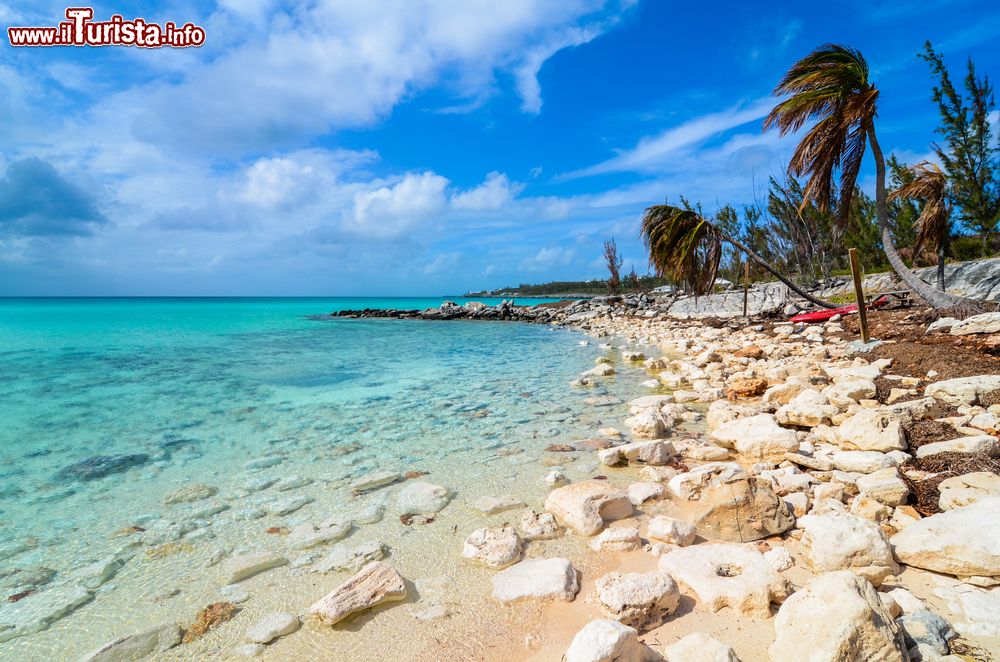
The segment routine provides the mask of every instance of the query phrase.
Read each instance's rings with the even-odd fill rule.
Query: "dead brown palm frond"
[[[914,254],[926,248],[936,252],[947,239],[951,229],[950,219],[951,211],[947,201],[947,177],[939,166],[927,160],[912,167],[913,180],[890,193],[887,199],[910,198],[923,202],[923,208],[916,222],[916,237],[914,243]]]
[[[682,284],[698,297],[711,290],[716,279],[722,254],[721,237],[718,229],[695,211],[680,208],[670,205],[655,205],[646,209],[642,218],[641,235],[649,251],[650,264],[660,276],[666,276]]]

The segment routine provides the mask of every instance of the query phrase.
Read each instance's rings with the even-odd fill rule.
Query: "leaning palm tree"
[[[924,248],[930,248],[937,253],[937,277],[939,290],[945,290],[945,254],[951,227],[950,221],[951,211],[946,199],[947,193],[947,177],[938,165],[925,161],[912,167],[913,180],[887,195],[889,201],[899,198],[910,198],[922,201],[923,207],[916,223],[916,236],[913,248],[914,256]]]
[[[814,122],[796,148],[788,167],[790,175],[808,177],[802,204],[813,202],[822,210],[836,206],[840,228],[846,227],[850,206],[866,147],[870,143],[876,166],[876,212],[884,251],[893,269],[914,293],[934,308],[976,308],[976,303],[934,288],[923,281],[905,265],[893,244],[888,222],[885,161],[876,137],[874,122],[877,112],[878,90],[870,80],[867,63],[858,50],[835,44],[828,44],[820,47],[794,64],[774,90],[775,96],[789,96],[777,105],[765,119],[764,129],[777,128],[782,135],[796,132],[808,122]],[[834,201],[834,180],[838,171],[840,175],[840,201]]]
[[[649,207],[644,212],[640,233],[649,251],[650,263],[660,277],[668,277],[684,285],[696,295],[700,296],[710,291],[715,282],[722,253],[722,240],[730,243],[802,297],[819,306],[833,308],[839,305],[816,297],[795,284],[755,252],[694,210],[664,204]]]

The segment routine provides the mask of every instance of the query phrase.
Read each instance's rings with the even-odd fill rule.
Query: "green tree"
[[[995,231],[1000,220],[1000,144],[992,137],[990,117],[996,106],[992,87],[987,76],[979,77],[971,57],[967,63],[967,72],[964,83],[967,98],[959,93],[952,81],[941,54],[935,51],[928,40],[920,57],[928,62],[937,82],[933,89],[932,99],[938,104],[942,124],[936,131],[944,137],[944,146],[933,144],[934,150],[943,165],[950,182],[949,194],[957,209],[960,218],[971,231],[981,236],[984,257],[989,254],[989,235]]]
[[[921,200],[922,208],[916,222],[916,234],[913,245],[915,256],[924,246],[937,253],[937,273],[938,285],[941,290],[945,290],[945,258],[949,237],[951,233],[951,210],[947,201],[947,179],[944,172],[935,164],[926,161],[912,167],[912,176],[908,182],[892,192],[889,197],[890,202],[898,197]]]
[[[876,167],[876,212],[883,250],[893,269],[916,295],[935,308],[949,308],[962,304],[974,306],[971,302],[936,289],[923,281],[904,263],[892,240],[886,197],[886,168],[884,156],[877,140],[874,121],[876,116],[879,91],[870,80],[867,62],[858,50],[835,44],[828,44],[820,47],[794,64],[775,88],[774,95],[787,97],[773,109],[764,122],[764,129],[777,128],[782,135],[796,132],[808,122],[812,124],[796,148],[788,167],[790,175],[808,177],[803,202],[812,201],[822,210],[837,206],[836,218],[841,227],[847,225],[858,176],[866,148],[870,144]],[[836,176],[839,172],[839,201],[835,200]]]

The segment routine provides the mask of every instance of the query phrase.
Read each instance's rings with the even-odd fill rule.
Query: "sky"
[[[920,3],[874,3],[863,0],[817,3],[673,3],[651,0],[222,0],[218,2],[94,2],[96,21],[115,15],[202,25],[208,35],[202,48],[14,48],[0,39],[0,295],[283,295],[330,296],[441,295],[526,283],[603,277],[602,242],[613,237],[624,255],[626,269],[649,270],[637,228],[644,207],[681,197],[701,202],[706,212],[761,199],[770,176],[782,176],[795,139],[761,132],[761,120],[775,102],[770,91],[790,64],[824,42],[846,43],[863,51],[881,93],[877,128],[882,147],[910,164],[930,156],[938,120],[927,64],[915,56],[929,38],[960,81],[970,55],[981,72],[1000,77],[1000,6],[991,1],[925,0]],[[67,5],[43,0],[0,0],[0,26],[56,25]],[[874,186],[870,158],[861,175],[862,187]]]

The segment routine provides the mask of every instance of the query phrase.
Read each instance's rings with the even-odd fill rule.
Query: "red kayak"
[[[817,322],[827,320],[837,315],[843,315],[856,313],[858,309],[857,304],[851,304],[835,308],[797,314],[789,319],[793,322]],[[882,295],[877,298],[868,307],[873,309],[882,307],[889,302],[890,298],[886,295]]]
[[[817,322],[827,320],[837,315],[843,315],[857,312],[858,308],[856,304],[852,304],[832,309],[828,309],[798,314],[789,319],[793,322]]]

